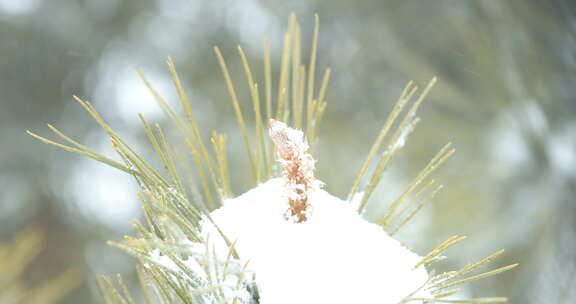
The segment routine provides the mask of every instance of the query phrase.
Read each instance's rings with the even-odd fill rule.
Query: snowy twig
[[[285,184],[285,194],[288,200],[289,207],[285,214],[286,218],[298,223],[306,221],[310,212],[310,205],[308,201],[308,194],[312,191],[321,188],[321,182],[315,179],[314,175],[315,161],[307,151],[309,147],[305,139],[302,131],[289,128],[286,124],[270,118],[269,123],[269,133],[277,148],[279,160],[282,166],[282,174]]]

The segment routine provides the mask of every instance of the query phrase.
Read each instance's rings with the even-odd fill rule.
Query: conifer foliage
[[[437,80],[433,79],[420,91],[412,81],[405,87],[369,151],[345,200],[339,199],[322,190],[322,182],[314,176],[315,160],[307,149],[314,144],[327,105],[326,94],[331,72],[326,68],[318,82],[316,67],[319,20],[316,15],[309,64],[304,64],[301,43],[301,29],[295,16],[291,14],[285,36],[278,79],[273,79],[269,42],[264,42],[264,80],[255,80],[244,49],[238,47],[254,113],[254,122],[247,121],[225,60],[218,47],[214,48],[238,123],[249,164],[253,188],[242,195],[232,194],[227,153],[227,136],[214,131],[209,142],[205,142],[193,108],[171,57],[167,62],[174,86],[178,94],[183,114],[171,107],[139,71],[139,76],[179,132],[186,150],[180,154],[178,143],[169,142],[162,126],[150,123],[139,115],[151,145],[163,165],[162,170],[155,168],[110,126],[90,103],[78,97],[73,97],[105,131],[122,162],[111,159],[69,137],[52,125],[47,125],[61,141],[56,141],[28,132],[33,136],[46,143],[90,157],[132,175],[141,187],[138,195],[144,211],[144,220],[133,222],[138,236],[126,236],[123,241],[110,243],[139,259],[137,267],[143,297],[147,303],[399,303],[486,303],[507,301],[503,298],[452,299],[462,284],[512,269],[516,264],[477,274],[471,274],[501,254],[503,250],[454,271],[435,273],[434,264],[444,258],[443,251],[463,240],[463,236],[452,236],[424,256],[413,253],[393,238],[442,187],[429,177],[455,152],[450,143],[445,145],[396,199],[389,204],[383,216],[375,223],[366,222],[362,215],[384,172],[402,149],[408,137],[419,122],[417,111]],[[99,277],[97,282],[105,303],[138,303],[141,295],[132,295],[122,278]],[[180,158],[184,155],[191,160],[192,168]]]

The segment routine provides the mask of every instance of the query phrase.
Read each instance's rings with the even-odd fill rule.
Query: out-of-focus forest
[[[381,126],[405,83],[412,79],[422,86],[435,75],[439,81],[420,111],[421,123],[379,188],[376,200],[386,204],[406,186],[442,145],[450,140],[458,151],[434,178],[447,186],[398,238],[422,255],[453,233],[468,235],[469,239],[448,251],[450,266],[458,267],[505,247],[508,251],[496,262],[501,265],[520,262],[520,268],[471,285],[464,292],[470,296],[509,296],[511,303],[571,303],[576,295],[576,45],[576,3],[566,0],[531,1],[391,0],[344,1],[312,0],[281,1],[243,0],[207,1],[189,0],[0,0],[0,241],[10,241],[17,232],[31,225],[42,231],[46,247],[22,274],[22,281],[34,285],[71,268],[82,270],[85,278],[81,285],[62,299],[61,303],[100,303],[93,279],[96,274],[131,276],[135,260],[105,242],[133,233],[129,221],[140,216],[135,184],[130,176],[87,158],[43,144],[24,133],[29,129],[46,136],[49,122],[84,144],[110,156],[114,153],[106,136],[74,100],[72,94],[90,100],[114,128],[142,151],[150,150],[136,113],[142,113],[148,120],[171,126],[133,70],[140,69],[168,100],[177,103],[164,60],[172,55],[190,95],[203,131],[217,130],[229,133],[231,172],[235,194],[246,190],[246,161],[234,114],[212,46],[221,46],[236,81],[244,82],[236,45],[240,43],[260,76],[264,37],[270,38],[274,71],[278,71],[282,38],[290,11],[296,13],[302,25],[304,41],[311,41],[315,12],[321,17],[318,68],[332,67],[332,76],[326,98],[329,104],[316,144],[317,174],[331,193],[344,197]],[[248,109],[248,91],[239,91],[240,97]]]

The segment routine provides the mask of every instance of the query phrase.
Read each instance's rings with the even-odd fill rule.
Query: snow
[[[364,190],[359,192],[357,192],[353,195],[351,200],[350,201],[351,207],[356,210],[358,210],[362,201],[363,198],[365,194]],[[365,211],[365,209],[361,210],[364,211]]]
[[[216,281],[225,300],[229,303],[235,302],[240,304],[245,303],[249,303],[252,296],[245,286],[252,283],[252,274],[248,271],[243,271],[242,267],[237,260],[231,260],[226,263],[222,260],[216,261],[207,261],[206,256],[202,256],[206,251],[203,245],[198,243],[188,243],[190,249],[193,255],[183,260],[178,260],[189,270],[198,277],[193,279],[195,284],[201,283],[206,289],[211,285],[209,277]],[[150,251],[148,257],[150,262],[176,273],[183,275],[184,274],[178,265],[169,257],[165,255],[158,248]],[[206,303],[217,303],[215,299],[209,294],[204,294],[203,296]],[[175,283],[179,280],[170,272],[169,276]],[[219,273],[214,267],[219,267],[225,273]],[[203,259],[204,268],[199,262],[197,258]],[[145,263],[145,267],[150,267],[148,263]],[[222,267],[225,263],[227,267]]]
[[[149,257],[151,261],[157,264],[162,266],[167,269],[174,272],[180,272],[180,270],[176,263],[172,261],[169,257],[161,254],[160,250],[156,249],[155,249],[149,253]]]
[[[261,304],[305,303],[363,303],[396,304],[423,285],[429,279],[425,267],[413,268],[422,257],[407,249],[377,226],[364,220],[350,204],[319,189],[315,189],[307,194],[312,211],[306,221],[299,223],[285,220],[286,198],[283,194],[285,185],[283,179],[273,179],[235,198],[226,200],[221,208],[212,212],[210,216],[231,242],[237,241],[235,247],[242,261],[249,261],[249,267],[255,274],[259,290]],[[230,249],[210,221],[205,220],[202,225],[202,233],[215,249],[220,258],[226,258]]]
[[[416,118],[412,119],[400,132],[400,134],[396,140],[393,146],[392,150],[395,150],[403,148],[406,143],[408,136],[412,133],[420,119],[416,117]]]

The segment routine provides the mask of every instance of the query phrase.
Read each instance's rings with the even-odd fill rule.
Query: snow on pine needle
[[[249,268],[255,273],[260,297],[260,303],[266,304],[311,303],[339,303],[392,304],[401,302],[405,297],[426,283],[429,277],[424,265],[413,267],[423,258],[409,250],[392,238],[380,227],[363,219],[349,203],[333,196],[319,187],[320,182],[313,178],[314,160],[306,152],[307,146],[302,132],[288,127],[283,123],[272,120],[270,124],[270,134],[278,148],[278,160],[282,167],[282,177],[270,180],[235,198],[224,201],[224,206],[210,213],[212,220],[234,244],[240,258],[249,262]],[[222,257],[228,253],[228,246],[211,223],[207,223],[203,228],[205,237],[214,241],[216,250]],[[421,292],[417,296],[426,297],[427,292]]]
[[[133,222],[137,237],[126,236],[123,241],[110,243],[138,259],[137,269],[143,296],[150,303],[251,304],[314,303],[370,303],[389,304],[438,302],[490,303],[507,301],[501,297],[464,299],[451,297],[459,292],[460,285],[514,268],[517,263],[476,274],[471,274],[505,252],[501,250],[459,269],[436,274],[433,266],[444,259],[443,251],[465,240],[463,236],[454,235],[423,256],[414,253],[393,238],[443,187],[430,177],[455,152],[450,143],[441,148],[395,201],[389,202],[383,215],[373,223],[362,217],[366,206],[390,165],[402,149],[418,122],[417,111],[434,85],[435,77],[421,91],[411,80],[404,88],[368,153],[344,201],[321,189],[323,183],[314,176],[315,161],[309,151],[309,144],[316,144],[317,133],[327,105],[326,96],[331,70],[325,69],[320,80],[316,81],[316,55],[320,19],[316,16],[309,63],[304,63],[301,42],[301,29],[293,13],[285,33],[278,82],[273,82],[271,46],[264,42],[264,80],[259,82],[254,78],[248,59],[242,48],[238,46],[254,112],[254,134],[250,134],[235,86],[219,47],[214,47],[244,144],[253,188],[236,197],[232,191],[227,153],[227,135],[213,132],[209,144],[205,142],[188,96],[172,59],[168,58],[167,65],[185,115],[173,109],[141,72],[138,75],[181,136],[182,142],[174,144],[167,140],[163,127],[150,124],[143,116],[139,115],[150,143],[162,164],[163,170],[157,170],[110,126],[89,101],[73,97],[106,132],[121,161],[103,155],[69,137],[52,125],[47,126],[63,143],[29,132],[33,136],[45,143],[89,157],[132,175],[138,183],[144,218]],[[119,276],[116,284],[110,277],[102,276],[96,280],[105,304],[137,303],[125,281]]]

